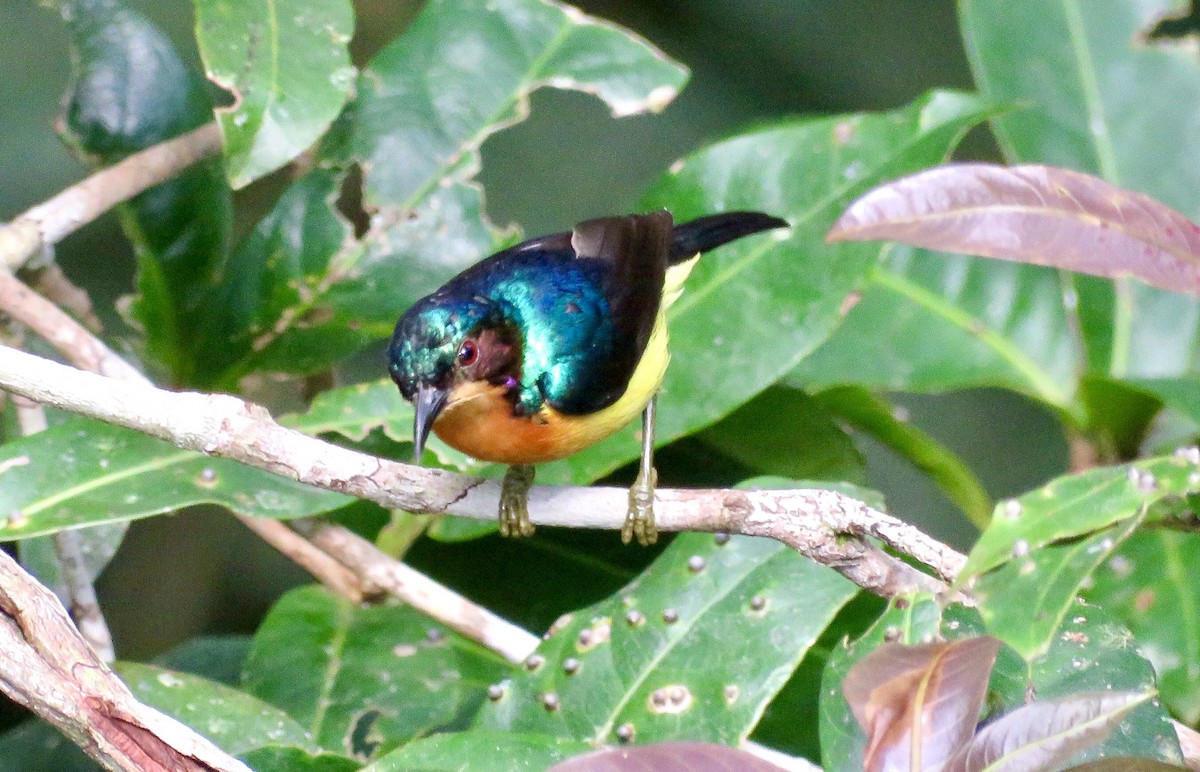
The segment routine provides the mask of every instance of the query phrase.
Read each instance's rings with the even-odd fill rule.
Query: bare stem
[[[50,199],[30,209],[0,229],[0,265],[14,270],[45,249],[112,208],[149,188],[170,179],[192,164],[217,154],[222,146],[217,123],[210,123],[179,137],[138,152],[62,191]]]

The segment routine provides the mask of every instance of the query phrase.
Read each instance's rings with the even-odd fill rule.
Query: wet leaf
[[[770,540],[734,537],[724,544],[706,534],[680,534],[647,571],[613,597],[565,616],[541,645],[526,669],[503,683],[500,698],[485,705],[476,724],[483,729],[542,733],[603,743],[626,737],[640,743],[684,739],[732,743],[744,738],[829,620],[855,594],[855,587],[835,573]],[[722,642],[736,629],[741,645],[731,648]]]
[[[852,203],[826,236],[829,241],[890,240],[927,248],[1031,263],[1111,278],[1132,276],[1154,286],[1178,292],[1200,293],[1200,226],[1148,196],[1121,189],[1093,176],[1061,168],[1038,165],[1000,166],[989,164],[954,164],[915,174],[876,188]]]
[[[1032,772],[1057,770],[1082,750],[1100,742],[1107,737],[1133,708],[1151,698],[1149,693],[1100,692],[1041,702],[1035,702],[1011,712],[985,727],[967,744],[962,746],[946,767],[947,772],[972,772],[984,770]]]
[[[196,36],[209,78],[231,93],[234,105],[216,111],[224,137],[228,177],[237,189],[293,160],[323,134],[343,107],[357,73],[351,64],[347,45],[353,33],[354,13],[349,0],[194,0],[196,15]]]
[[[862,758],[866,770],[900,769],[907,762],[919,768],[941,768],[972,737],[983,705],[991,668],[1001,644],[995,638],[977,637],[948,642],[917,645],[885,643],[857,662],[847,674],[842,684],[842,691],[857,721],[867,732],[868,742]]]
[[[438,729],[461,725],[484,698],[486,688],[506,670],[506,664],[473,643],[434,624],[408,606],[358,607],[316,586],[290,591],[275,605],[256,633],[245,665],[243,684],[251,693],[288,712],[308,730],[322,748],[344,755],[367,759],[382,747],[391,747]]]
[[[137,699],[158,709],[191,727],[229,753],[239,755],[255,748],[274,743],[284,743],[315,750],[312,739],[304,729],[283,711],[237,689],[196,676],[138,663],[119,663],[115,668]]]
[[[412,742],[397,750],[383,756],[366,768],[365,772],[406,772],[419,769],[423,772],[456,772],[469,769],[489,769],[501,758],[509,769],[543,770],[562,760],[591,750],[592,746],[579,740],[544,735],[476,730],[470,731],[439,734]]]
[[[107,166],[131,153],[172,138],[213,119],[202,77],[189,69],[162,31],[117,0],[58,0],[71,35],[75,78],[67,99],[64,127],[66,141],[94,165]],[[146,351],[178,382],[191,380],[194,329],[209,310],[202,304],[202,292],[224,261],[232,220],[230,194],[219,159],[196,165],[118,208],[124,230],[133,243],[138,260],[137,293],[129,311],[145,335]]]
[[[0,463],[8,470],[0,476],[0,511],[7,515],[0,523],[0,537],[6,540],[52,533],[61,529],[122,521],[171,511],[194,504],[215,503],[242,514],[275,518],[296,517],[335,509],[350,501],[349,497],[298,483],[227,459],[208,457],[134,431],[88,419],[75,418],[38,434],[5,444],[0,452]]]
[[[716,744],[675,742],[629,748],[611,748],[590,752],[559,763],[550,768],[549,772],[703,772],[707,770],[739,770],[745,772],[781,772],[782,768],[745,751]]]

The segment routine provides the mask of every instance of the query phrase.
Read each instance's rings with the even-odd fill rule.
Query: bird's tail
[[[742,237],[763,231],[790,226],[785,220],[764,213],[739,211],[706,216],[675,226],[672,232],[672,240],[669,255],[669,264],[673,265]]]

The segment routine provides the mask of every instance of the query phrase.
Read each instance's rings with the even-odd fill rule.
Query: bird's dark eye
[[[463,366],[469,366],[475,363],[478,358],[478,347],[474,340],[466,339],[460,346],[457,356],[459,363]]]

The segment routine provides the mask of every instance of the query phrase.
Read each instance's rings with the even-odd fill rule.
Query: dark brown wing
[[[654,326],[661,302],[666,270],[672,242],[672,217],[668,212],[660,211],[648,214],[600,218],[579,223],[573,230],[571,243],[577,257],[602,259],[611,263],[603,291],[608,302],[613,326],[613,345],[609,361],[602,375],[603,382],[613,385],[614,394],[609,397],[614,401],[623,393],[645,350]]]

